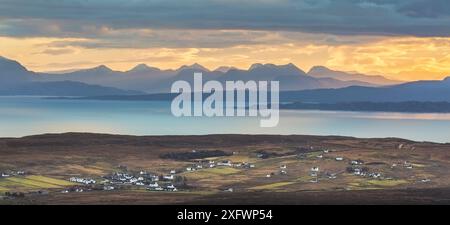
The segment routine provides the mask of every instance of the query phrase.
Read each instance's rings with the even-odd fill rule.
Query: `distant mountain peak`
[[[289,63],[284,65],[266,64],[256,63],[257,64],[253,64],[249,69],[249,71],[260,70],[280,70],[289,71],[297,73],[305,73],[295,65],[293,63]]]
[[[266,64],[259,63],[255,63],[251,65],[248,70],[250,71],[253,70],[264,67],[265,65]]]
[[[328,68],[329,67],[321,66],[314,66],[309,70],[308,74],[313,74],[319,72],[331,72],[334,71]]]
[[[147,64],[142,63],[137,65],[128,72],[140,72],[155,71],[160,69],[157,68],[148,66]]]
[[[18,62],[14,60],[13,60],[0,56],[0,85],[3,84],[8,84],[24,82],[30,80],[32,72],[28,71],[25,67]]]
[[[373,84],[377,86],[392,85],[403,83],[401,81],[391,80],[381,75],[370,75],[364,74],[354,71],[350,72],[346,71],[340,71],[331,69],[324,66],[313,66],[307,74],[310,76],[317,78],[333,78],[338,80],[347,81],[359,81]]]
[[[178,69],[176,70],[179,71],[189,69],[201,71],[208,71],[210,70],[201,65],[197,63],[195,63],[191,65],[184,65],[182,66]]]
[[[233,70],[237,69],[236,67],[228,66],[221,66],[217,68],[213,71],[220,72],[221,72],[225,73],[231,70]]]
[[[21,64],[17,61],[11,59],[5,58],[7,57],[0,56],[0,65],[2,70],[9,70],[11,69],[17,71],[24,71],[28,72],[28,70]]]
[[[92,70],[100,71],[105,72],[112,72],[113,70],[108,67],[104,65],[99,65],[101,66],[94,67]]]
[[[113,72],[113,70],[108,67],[104,65],[101,65],[90,69],[84,70],[86,71],[101,72]]]

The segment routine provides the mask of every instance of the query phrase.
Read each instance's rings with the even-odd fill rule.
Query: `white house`
[[[233,192],[235,190],[233,188],[229,188],[224,191],[226,192]]]
[[[232,166],[232,162],[230,161],[223,161],[216,164],[219,166],[230,166],[231,167]]]
[[[171,180],[175,179],[174,178],[174,176],[172,175],[166,175],[165,174],[164,179]]]
[[[116,189],[112,186],[104,186],[103,190],[104,189],[106,191],[110,191]]]
[[[136,178],[132,178],[132,180],[131,178],[129,182],[131,183],[135,183],[139,180]]]

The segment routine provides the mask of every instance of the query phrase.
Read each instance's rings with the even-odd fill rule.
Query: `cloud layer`
[[[298,0],[246,0],[242,1],[232,0],[91,0],[0,0],[0,34],[8,36],[89,36],[106,28],[112,29],[185,29],[236,30],[268,30],[323,33],[343,35],[401,35],[424,36],[450,36],[450,5],[447,0]]]
[[[315,65],[326,65],[343,70],[356,70],[369,73],[381,73],[399,79],[437,79],[450,74],[450,5],[447,0],[188,0],[0,0],[0,54],[24,62],[26,66],[40,71],[76,68],[106,64],[116,69],[125,70],[141,62],[164,68],[175,68],[183,64],[201,63],[211,68],[223,65],[231,65],[243,68],[255,62],[269,62],[282,64],[292,62],[306,69]]]

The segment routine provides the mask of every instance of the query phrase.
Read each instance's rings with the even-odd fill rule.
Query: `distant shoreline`
[[[285,104],[280,105],[280,109],[305,110],[335,111],[367,112],[375,112],[408,113],[450,113],[450,102],[424,102],[410,101],[408,102],[359,102],[337,103],[301,103],[301,102]]]
[[[369,112],[415,113],[450,113],[450,102],[441,102],[403,101],[401,102],[351,102],[329,103],[312,103],[298,102],[280,103],[280,109],[297,110],[308,110],[331,111]],[[173,94],[153,94],[151,95],[146,95],[114,96],[104,96],[82,97],[46,97],[43,99],[58,100],[89,100],[112,101],[164,101],[162,102],[170,101],[177,95]]]

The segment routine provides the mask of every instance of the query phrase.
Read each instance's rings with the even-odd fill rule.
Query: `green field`
[[[4,187],[1,187],[0,185],[0,195],[4,192],[8,191],[10,189],[8,189]]]
[[[396,186],[409,183],[405,180],[369,180],[368,183],[374,185],[378,186],[382,186],[389,187]]]
[[[75,183],[64,180],[47,177],[43,176],[31,175],[32,176],[27,176],[26,179],[42,182],[43,182],[60,186],[70,186],[75,185]]]
[[[65,186],[69,186],[74,185],[73,183],[63,180],[42,176],[28,176],[24,177],[13,177],[5,178],[0,180],[0,191],[4,190],[20,188],[19,189],[31,190],[44,188],[48,189],[55,188],[61,188]]]
[[[221,176],[236,174],[237,173],[241,171],[239,170],[234,168],[228,167],[218,167],[214,168],[211,168],[199,170],[191,172],[188,172],[184,173],[185,176],[189,178],[199,179],[212,178],[217,178]]]
[[[264,185],[258,186],[250,188],[248,189],[253,190],[264,190],[277,189],[277,188],[293,184],[296,182],[277,182],[279,183],[275,183]]]

